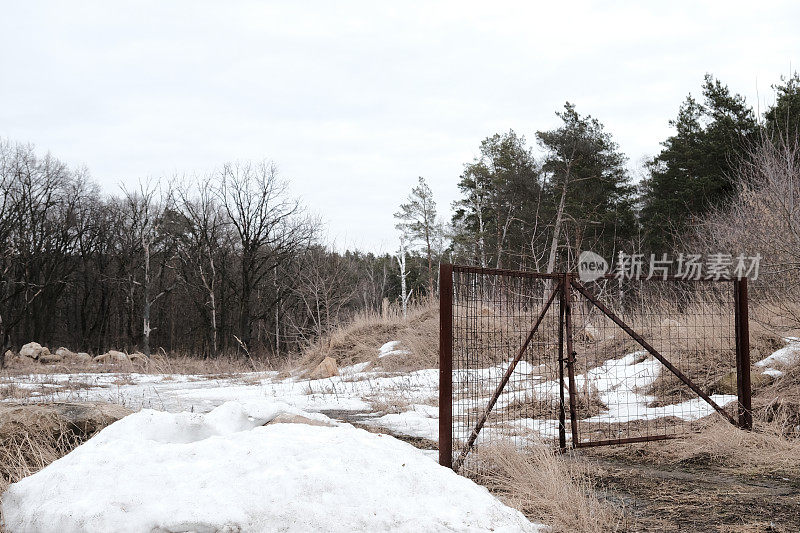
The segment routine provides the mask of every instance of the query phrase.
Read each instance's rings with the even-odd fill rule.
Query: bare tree
[[[11,331],[18,325],[23,325],[25,333],[30,336],[45,334],[51,330],[52,312],[64,289],[75,264],[70,258],[80,231],[74,223],[81,202],[85,197],[85,185],[80,174],[69,170],[64,164],[48,154],[38,158],[31,147],[0,141],[0,183],[2,190],[0,201],[0,236],[3,240],[0,255],[0,333],[4,353],[9,344]]]
[[[182,212],[188,221],[184,244],[180,249],[179,254],[183,267],[183,281],[191,285],[197,280],[203,295],[201,307],[209,313],[211,352],[215,357],[219,352],[219,305],[217,298],[219,280],[218,269],[218,251],[225,246],[225,228],[227,221],[224,214],[217,203],[211,178],[207,176],[193,184],[192,188],[184,187],[178,190]],[[195,195],[190,194],[190,190],[195,190]]]
[[[354,269],[348,260],[332,250],[327,250],[321,247],[313,247],[304,254],[306,260],[301,263],[296,273],[297,281],[294,292],[305,308],[306,316],[310,317],[315,335],[320,337],[343,319],[343,313],[356,298],[357,286],[353,281]]]
[[[134,192],[123,189],[130,226],[127,230],[131,232],[131,237],[138,242],[143,262],[141,268],[141,282],[137,278],[135,272],[130,273],[130,286],[132,300],[135,286],[140,286],[142,293],[142,344],[141,349],[145,355],[150,356],[150,337],[153,330],[151,323],[151,307],[174,288],[174,284],[165,287],[159,286],[157,282],[163,279],[165,269],[171,268],[170,261],[174,255],[174,250],[164,249],[160,255],[160,259],[154,269],[152,262],[158,245],[164,245],[167,241],[165,225],[169,224],[171,213],[172,189],[160,190],[157,185],[149,183],[140,183],[139,190]]]
[[[745,266],[749,269],[753,257],[760,256],[759,280],[753,289],[753,302],[768,304],[777,318],[785,320],[779,327],[786,329],[800,327],[800,310],[796,303],[800,294],[800,148],[797,139],[778,138],[774,139],[765,138],[740,161],[735,175],[738,185],[736,196],[729,207],[716,209],[691,224],[695,231],[682,240],[684,248],[713,253],[731,253],[731,274],[739,265],[739,257],[745,257]]]
[[[288,196],[286,183],[279,178],[276,165],[270,161],[256,164],[240,163],[226,164],[219,172],[220,183],[217,194],[237,235],[240,258],[239,329],[241,343],[249,350],[253,329],[253,318],[267,314],[255,312],[254,292],[271,273],[277,275],[282,262],[310,243],[315,225],[301,216],[301,210],[298,201]],[[282,288],[272,285],[270,295],[265,284],[260,305],[272,311],[280,300]]]

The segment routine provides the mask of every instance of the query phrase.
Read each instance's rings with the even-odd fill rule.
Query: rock
[[[95,362],[104,364],[113,363],[128,362],[129,360],[128,356],[124,353],[119,351],[114,350],[110,350],[104,354],[96,356],[93,360]]]
[[[132,363],[146,364],[149,359],[146,355],[142,353],[137,351],[129,355],[128,357]]]
[[[63,360],[75,359],[76,354],[65,347],[60,347],[56,350],[55,355],[59,356]]]
[[[599,328],[590,323],[587,323],[584,328],[583,332],[586,339],[592,342],[595,342],[601,339],[601,332]]]
[[[335,360],[330,357],[325,357],[321,363],[309,374],[309,379],[315,380],[327,378],[339,375],[338,367]]]
[[[730,394],[737,395],[737,373],[734,369],[723,376],[711,385],[710,393],[719,394]]]
[[[327,422],[316,420],[300,415],[286,413],[282,413],[264,425],[267,425],[283,423],[300,424],[304,424],[314,426],[328,426],[332,428],[333,424]]]
[[[75,354],[74,360],[76,363],[83,364],[88,364],[92,362],[93,360],[91,356],[87,353],[83,352],[78,352],[80,353]]]
[[[73,403],[64,402],[49,404],[0,404],[0,443],[23,435],[38,434],[50,434],[55,439],[69,434],[87,437],[133,412],[129,409],[119,405],[101,402]]]
[[[776,376],[759,372],[760,369],[753,369],[751,372],[751,389],[755,390],[769,385],[773,383],[776,379]]]
[[[735,395],[738,393],[737,382],[737,374],[736,370],[732,370],[723,376],[711,385],[710,392],[716,394],[728,394]],[[768,374],[762,374],[759,368],[751,370],[751,387],[753,391],[768,385],[775,381],[775,377]]]
[[[5,368],[27,368],[32,367],[36,365],[36,360],[32,359],[28,357],[24,357],[16,354],[9,349],[5,354],[4,363]]]
[[[56,354],[50,354],[48,349],[48,352],[40,354],[38,361],[43,364],[50,364],[60,362],[62,361],[62,357]]]
[[[39,343],[35,342],[30,342],[30,343],[23,345],[19,352],[20,356],[27,357],[33,359],[37,359],[43,352],[47,348],[43,348]],[[46,351],[49,353],[49,350]]]

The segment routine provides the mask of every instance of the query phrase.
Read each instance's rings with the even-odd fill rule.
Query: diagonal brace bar
[[[733,417],[715,402],[690,379],[665,358],[642,337],[632,329],[603,304],[592,296],[584,286],[573,279],[571,285],[577,290],[618,326],[659,361],[693,391],[729,421],[736,426],[737,424]]]
[[[453,470],[457,472],[471,449],[498,399],[526,350],[556,296],[562,288],[562,283],[560,282],[553,290],[524,342],[509,366],[491,398],[487,406],[464,446],[460,452],[458,457],[453,464]]]

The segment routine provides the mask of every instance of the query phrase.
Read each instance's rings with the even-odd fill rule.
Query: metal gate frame
[[[559,419],[560,423],[559,444],[561,451],[567,451],[566,424],[565,385],[569,390],[569,413],[572,437],[570,447],[575,448],[660,440],[674,437],[670,435],[653,435],[579,443],[575,400],[576,390],[574,365],[577,355],[573,348],[572,297],[574,289],[685,384],[690,389],[731,423],[745,430],[752,430],[749,328],[747,279],[721,278],[712,281],[733,283],[734,316],[738,406],[736,419],[717,404],[697,385],[611,310],[588,291],[574,273],[544,274],[444,264],[440,267],[440,330],[439,349],[440,353],[439,392],[439,463],[457,471],[468,455],[499,397],[556,297],[560,297],[559,326],[559,376],[560,386]],[[529,333],[505,372],[482,414],[455,460],[453,454],[453,272],[468,272],[486,275],[518,275],[554,280],[554,285]],[[664,276],[650,281],[675,281],[684,279],[673,276]],[[605,279],[615,279],[614,275],[605,275]],[[565,384],[564,365],[567,371]]]

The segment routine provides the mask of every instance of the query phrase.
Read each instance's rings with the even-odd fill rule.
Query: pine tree
[[[642,206],[641,218],[648,250],[658,253],[671,246],[674,235],[682,233],[693,216],[703,215],[710,207],[725,205],[730,199],[734,190],[732,174],[738,159],[746,154],[749,143],[753,141],[758,132],[758,125],[754,114],[742,96],[730,93],[728,87],[707,74],[703,86],[703,104],[696,101],[690,94],[681,106],[677,118],[669,123],[677,129],[675,134],[662,143],[663,150],[646,165],[650,175],[641,185]]]
[[[529,147],[526,146],[525,138],[511,130],[504,134],[496,134],[483,140],[480,147],[480,154],[472,163],[466,164],[458,186],[464,198],[454,203],[453,226],[459,230],[454,243],[469,252],[473,259],[483,267],[493,266],[499,268],[503,267],[516,256],[518,265],[520,258],[529,254],[529,239],[536,231],[538,209],[541,196],[540,172]]]
[[[777,97],[774,105],[768,109],[764,116],[768,134],[774,137],[780,137],[789,143],[800,142],[800,75],[796,72],[788,80],[782,77],[780,85],[773,85]]]
[[[547,269],[549,273],[555,269],[562,236],[573,252],[573,260],[583,249],[591,249],[601,254],[612,255],[618,242],[633,235],[635,227],[632,199],[633,188],[625,166],[626,158],[598,120],[588,115],[584,117],[577,113],[573,104],[567,102],[563,111],[555,113],[564,122],[560,128],[545,132],[537,132],[537,139],[547,153],[542,167],[546,177],[546,194],[554,209]]]

